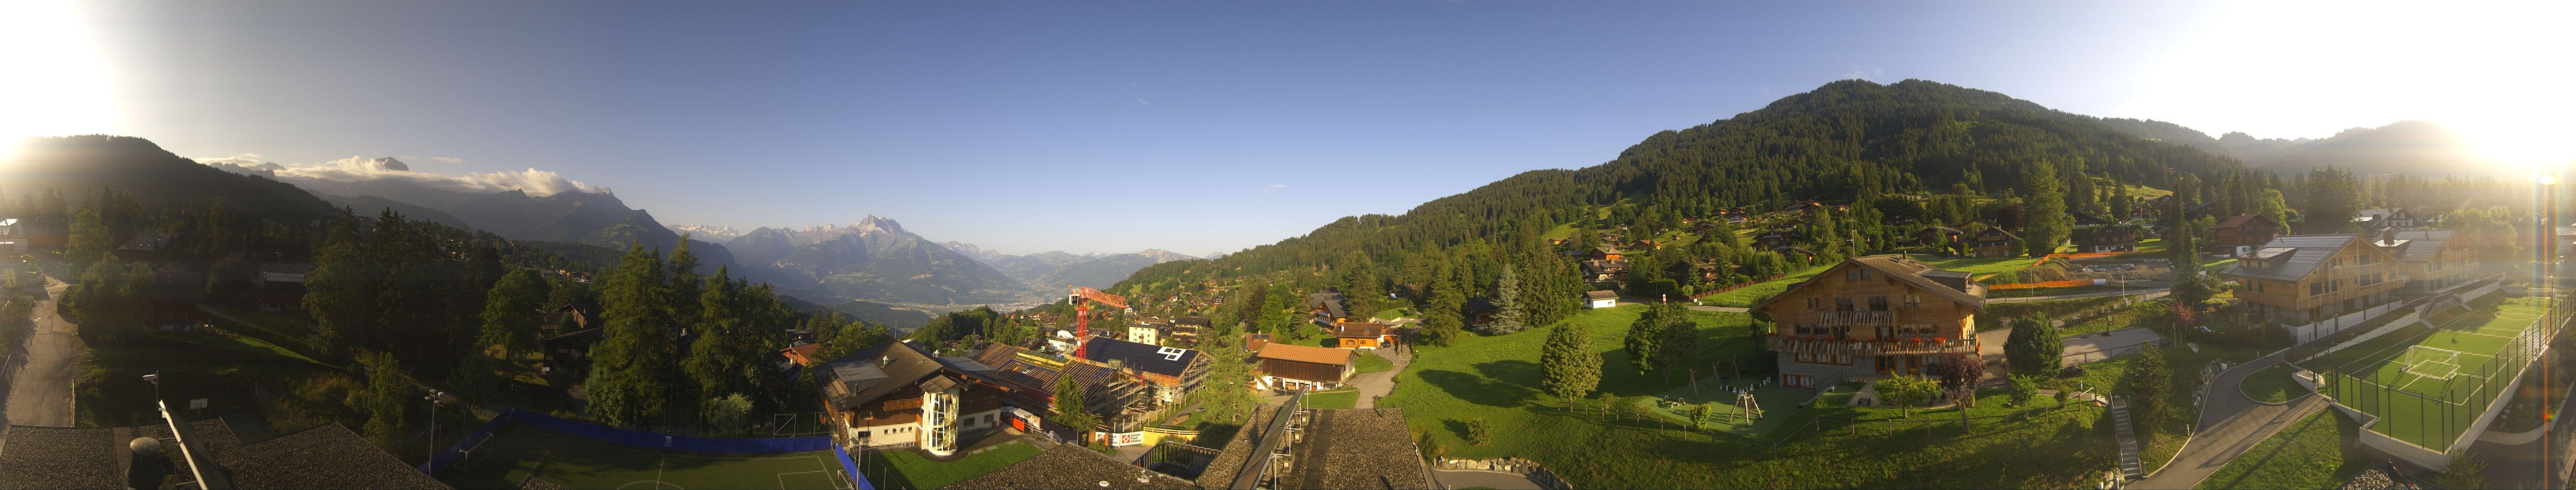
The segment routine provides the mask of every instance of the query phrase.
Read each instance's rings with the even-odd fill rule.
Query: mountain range
[[[1078,255],[1060,251],[1052,251],[1023,255],[1015,255],[986,250],[971,244],[951,241],[940,244],[995,268],[1041,293],[1066,291],[1073,286],[1108,288],[1144,267],[1167,262],[1197,259],[1191,256],[1158,249],[1150,249],[1134,253],[1095,253]]]
[[[2480,176],[2510,174],[2512,169],[2479,155],[2461,135],[2436,123],[2417,120],[2401,121],[2374,128],[2351,128],[2327,138],[2259,139],[2242,132],[2230,132],[2214,138],[2200,131],[2169,122],[2135,119],[2103,119],[2104,124],[2139,137],[2186,145],[2243,162],[2248,168],[2281,172],[2296,172],[2330,165],[2365,175],[2391,174]]]

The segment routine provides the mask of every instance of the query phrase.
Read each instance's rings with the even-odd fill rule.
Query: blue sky
[[[534,168],[600,187],[668,222],[750,227],[848,223],[868,214],[893,217],[918,234],[1010,252],[1171,250],[1201,256],[1296,236],[1343,215],[1399,212],[1525,170],[1594,166],[1654,132],[1708,123],[1838,79],[1925,79],[1991,90],[2077,113],[2173,120],[2213,133],[2243,129],[2261,137],[2322,137],[2342,128],[2441,115],[2457,98],[2333,111],[2300,108],[2354,106],[2299,89],[2336,74],[2262,61],[2316,57],[2247,43],[2318,43],[2375,35],[2301,23],[2310,12],[2249,12],[2241,5],[2193,3],[1236,2],[870,3],[79,3],[68,16],[99,59],[101,114],[92,128],[149,138],[186,157],[249,155],[295,167],[358,155],[407,157],[414,170],[454,175]],[[2379,8],[2354,14],[2371,19],[2424,18],[2421,13]],[[2287,38],[2241,39],[2254,31],[2320,34]]]

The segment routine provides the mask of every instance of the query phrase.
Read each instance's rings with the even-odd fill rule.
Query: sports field
[[[2342,376],[2331,377],[2329,393],[2341,403],[2381,418],[2370,430],[2427,448],[2446,448],[2484,412],[2485,408],[2529,359],[2527,350],[2517,343],[2517,336],[2536,325],[2544,306],[2539,298],[2513,298],[2443,317],[2443,323],[2427,329],[2420,322],[2306,362],[2308,369]]]
[[[521,488],[532,479],[562,487],[589,489],[711,489],[727,488],[852,489],[835,455],[829,451],[769,454],[716,454],[660,450],[578,438],[512,422],[496,431],[461,463],[438,476],[456,488]]]

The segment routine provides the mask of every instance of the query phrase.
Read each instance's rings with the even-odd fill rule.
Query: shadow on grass
[[[1474,366],[1481,375],[1448,370],[1425,370],[1419,374],[1427,382],[1463,401],[1492,407],[1511,408],[1526,406],[1535,394],[1529,386],[1539,377],[1539,370],[1535,363],[1516,360],[1484,362]]]

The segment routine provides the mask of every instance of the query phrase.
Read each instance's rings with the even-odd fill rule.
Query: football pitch
[[[2313,370],[2344,375],[2333,379],[2329,394],[2342,403],[2381,418],[2370,430],[2427,448],[2446,448],[2484,412],[2492,400],[2522,367],[2504,364],[2529,361],[2516,347],[2517,337],[2539,321],[2545,304],[2538,298],[2511,298],[2456,315],[2429,329],[2417,323],[2307,362]]]
[[[477,446],[465,460],[441,477],[456,488],[514,488],[551,486],[584,489],[710,489],[727,488],[852,489],[835,455],[829,451],[769,454],[715,454],[652,449],[579,438],[513,422],[495,431],[490,439]]]

